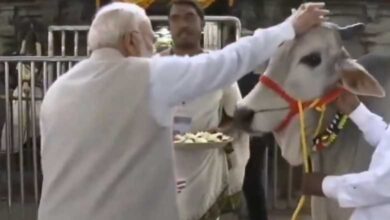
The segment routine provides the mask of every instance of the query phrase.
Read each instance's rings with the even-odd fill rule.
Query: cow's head
[[[384,90],[374,78],[368,73],[366,69],[353,60],[343,46],[342,40],[347,40],[360,33],[364,28],[364,24],[356,24],[342,28],[332,23],[325,23],[320,26],[314,28],[305,34],[294,39],[283,43],[275,54],[270,60],[264,75],[280,86],[290,96],[297,100],[307,101],[322,97],[330,91],[338,87],[342,87],[354,94],[379,97],[384,96]],[[297,165],[302,162],[300,147],[299,130],[299,121],[296,115],[284,129],[278,132],[274,132],[287,116],[290,111],[288,102],[267,86],[260,82],[255,87],[238,105],[235,117],[238,126],[252,133],[273,132],[282,150],[282,154],[290,164]],[[314,122],[316,116],[308,114],[308,127],[310,131],[310,122]]]

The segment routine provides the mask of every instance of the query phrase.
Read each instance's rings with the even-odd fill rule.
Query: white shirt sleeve
[[[151,89],[152,103],[157,103],[158,109],[163,105],[172,108],[184,100],[188,101],[233,83],[243,76],[244,74],[248,73],[270,58],[282,42],[295,38],[295,33],[290,18],[284,22],[276,26],[262,30],[257,30],[253,36],[243,38],[221,50],[195,56],[191,57],[183,57],[171,56],[163,57],[157,56],[151,59]]]
[[[372,158],[369,170],[364,172],[344,175],[340,176],[329,176],[325,178],[322,184],[323,191],[326,196],[330,198],[336,199],[341,207],[350,208],[354,208],[372,206],[380,205],[386,203],[390,203],[390,129],[387,129],[383,134],[381,139],[378,144]]]
[[[226,114],[230,117],[233,117],[236,106],[236,105],[240,100],[242,97],[237,83],[234,83],[234,84],[224,89],[223,92],[221,103],[222,108]]]
[[[349,116],[351,120],[355,123],[362,132],[367,142],[371,145],[375,147],[378,145],[388,126],[388,124],[383,121],[382,117],[379,116],[373,113],[362,103],[361,103]]]

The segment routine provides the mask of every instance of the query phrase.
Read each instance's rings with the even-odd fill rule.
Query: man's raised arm
[[[304,5],[288,19],[284,22],[276,26],[261,30],[257,30],[253,36],[243,38],[221,50],[192,57],[157,57],[151,60],[151,83],[153,96],[158,96],[159,102],[163,102],[172,107],[183,101],[187,101],[233,83],[247,73],[253,70],[258,66],[270,58],[277,49],[280,44],[295,37],[295,33],[299,34],[305,32],[313,26],[319,24],[324,18],[328,11],[323,9],[324,3],[313,3]]]

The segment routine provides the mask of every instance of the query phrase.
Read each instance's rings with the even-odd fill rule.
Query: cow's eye
[[[321,56],[319,52],[313,52],[301,58],[300,63],[304,64],[312,68],[314,68],[321,64]]]

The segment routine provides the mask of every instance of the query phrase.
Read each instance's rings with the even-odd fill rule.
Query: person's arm
[[[219,126],[219,130],[225,133],[229,131],[233,126],[233,118],[237,102],[242,98],[241,93],[240,91],[237,83],[234,83],[234,84],[224,89],[221,101],[222,117],[222,118],[221,122]]]
[[[338,201],[341,207],[352,208],[371,206],[380,205],[386,203],[390,203],[390,128],[384,132],[384,133],[373,155],[369,170],[364,172],[339,176],[329,176],[324,179],[322,183],[323,192],[327,197],[335,199]]]
[[[382,138],[388,126],[388,124],[383,121],[382,117],[379,116],[373,113],[362,103],[360,103],[358,107],[349,115],[350,119],[355,123],[362,132],[367,142],[371,145],[375,147],[379,144],[379,142]]]
[[[295,38],[295,33],[302,34],[314,26],[319,24],[326,19],[325,16],[330,12],[324,9],[325,3],[305,3],[291,17],[281,24],[262,30],[257,30],[253,36],[243,38],[221,50],[206,54],[190,57],[155,57],[151,59],[150,66],[150,74],[151,102],[153,113],[160,124],[168,125],[167,114],[171,108],[183,101],[189,101],[195,98],[233,83],[245,74],[253,70],[258,66],[270,58],[282,42]]]
[[[336,105],[340,111],[344,114],[349,115],[349,117],[358,127],[362,132],[367,142],[371,145],[375,147],[377,146],[383,135],[388,126],[381,117],[373,113],[361,102],[357,96],[348,92],[344,92],[336,101]]]
[[[231,117],[232,118],[234,114],[236,107],[237,102],[239,102],[242,98],[242,96],[237,83],[235,83],[230,86],[224,89],[223,92],[221,103],[221,105],[227,116]]]
[[[279,25],[267,29],[255,31],[254,36],[243,38],[221,50],[191,57],[181,57],[173,56],[152,58],[151,65],[151,83],[152,93],[158,96],[159,102],[165,102],[168,106],[172,107],[185,100],[187,101],[199,96],[204,95],[212,91],[233,83],[265,61],[273,54],[281,43],[294,38],[295,34],[291,19],[289,19]]]

